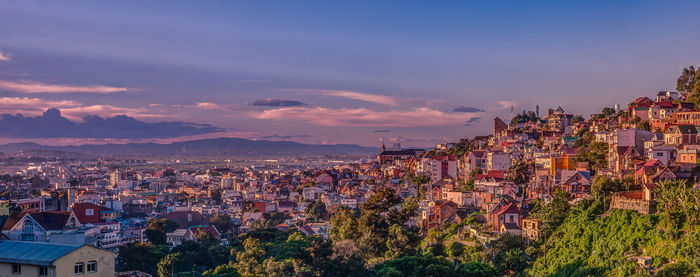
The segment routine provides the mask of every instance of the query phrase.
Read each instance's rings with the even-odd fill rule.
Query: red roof
[[[97,205],[89,203],[74,203],[72,208],[74,213],[80,222],[81,224],[94,223],[98,223],[100,220],[100,207]]]
[[[506,213],[506,212],[511,213],[519,213],[518,208],[518,207],[512,203],[512,202],[502,208],[501,210],[496,213],[498,215]]]
[[[475,180],[480,180],[484,178],[498,178],[503,179],[504,177],[505,176],[503,171],[499,170],[491,170],[486,173],[488,174],[480,174],[476,176],[475,175]]]

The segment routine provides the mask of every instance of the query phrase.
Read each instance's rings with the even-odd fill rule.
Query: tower
[[[381,151],[383,152],[387,151],[386,150],[385,144],[383,143],[382,142]]]

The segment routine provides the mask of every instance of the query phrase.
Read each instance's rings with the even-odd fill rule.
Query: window
[[[90,272],[97,272],[97,262],[95,261],[89,261],[87,265],[87,271]]]
[[[32,221],[28,219],[24,221],[23,228],[23,232],[33,232],[34,230],[34,225]]]
[[[39,266],[39,276],[48,276],[48,267],[41,266],[40,268]]]
[[[21,274],[21,264],[12,264],[12,273],[15,274]]]
[[[84,265],[85,264],[81,262],[74,264],[74,273],[77,274],[84,274],[85,270]]]

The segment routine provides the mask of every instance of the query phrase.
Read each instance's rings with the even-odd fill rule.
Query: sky
[[[700,64],[700,30],[692,19],[700,8],[699,1],[268,1],[52,1],[12,0],[0,2],[0,115],[0,143],[32,141],[52,145],[95,143],[164,142],[221,137],[295,141],[304,143],[325,144],[347,143],[374,146],[399,142],[404,146],[425,147],[492,132],[493,117],[510,118],[512,106],[515,112],[562,107],[566,112],[587,116],[613,104],[625,105],[638,96],[654,96],[658,91],[675,89],[675,80],[684,66]]]

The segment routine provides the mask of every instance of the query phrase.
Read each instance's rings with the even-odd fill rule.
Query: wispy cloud
[[[460,106],[453,109],[452,112],[484,112],[484,110],[479,108],[464,106]]]
[[[289,107],[306,106],[306,104],[302,102],[294,100],[280,99],[274,99],[269,98],[261,100],[257,100],[251,105],[256,106],[260,106],[281,107]]]
[[[87,116],[96,115],[102,117],[112,117],[120,115],[127,115],[131,117],[142,118],[167,118],[171,116],[166,115],[150,113],[144,108],[136,108],[122,107],[110,105],[88,105],[86,106],[70,107],[61,109],[63,115],[67,118],[73,120],[80,120]]]
[[[474,117],[470,118],[470,119],[466,121],[464,125],[467,126],[471,126],[471,124],[479,122],[481,119],[481,117]]]
[[[387,96],[383,95],[364,92],[341,90],[308,89],[283,89],[280,91],[290,92],[309,93],[327,96],[337,97],[349,99],[390,106],[396,106],[397,102],[394,98]]]
[[[22,93],[89,93],[106,94],[118,92],[123,92],[128,90],[128,88],[99,85],[72,85],[50,84],[24,80],[22,81],[12,81],[0,80],[0,89],[2,89]]]
[[[506,109],[514,106],[517,105],[517,102],[513,101],[502,100],[497,102],[499,104],[501,109]]]
[[[376,133],[387,133],[391,131],[392,130],[384,129],[382,130],[374,130],[371,132]]]
[[[0,100],[0,110],[3,113],[23,113],[33,115],[41,114],[44,111],[49,108],[60,108],[81,106],[80,102],[69,100],[49,100],[37,98],[21,97],[2,97]]]
[[[195,106],[197,108],[208,110],[224,110],[226,107],[223,105],[211,102],[197,102]]]
[[[273,134],[275,135],[271,135],[261,136],[260,139],[271,139],[288,140],[298,138],[306,138],[311,137],[311,136],[307,134],[295,135],[283,135]]]
[[[310,108],[304,107],[297,107],[295,108],[284,108],[267,110],[260,112],[252,112],[251,116],[256,119],[279,120],[296,120],[322,126],[376,127],[416,127],[435,126],[460,125],[476,115],[471,113],[455,113],[445,112],[428,108],[418,108],[407,110],[397,110],[375,111],[364,108],[351,109],[347,108],[335,109],[331,108],[317,107]]]
[[[5,62],[10,61],[10,55],[6,53],[0,51],[0,62]]]

